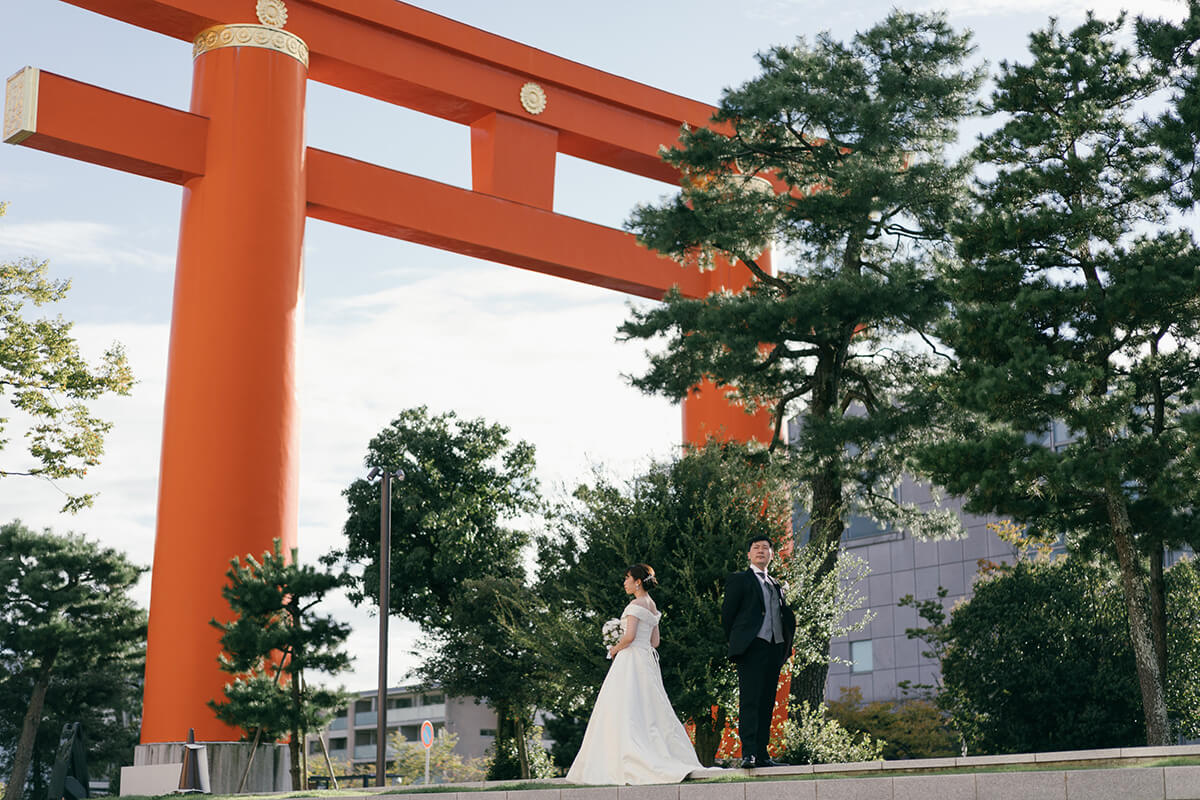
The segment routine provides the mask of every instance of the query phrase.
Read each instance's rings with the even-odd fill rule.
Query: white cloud
[[[155,248],[137,246],[135,234],[108,224],[86,221],[64,221],[60,220],[29,223],[5,222],[0,228],[0,254],[11,256],[34,254],[39,258],[76,264],[98,265],[113,268],[136,267],[158,271],[173,270],[173,254],[168,255]]]

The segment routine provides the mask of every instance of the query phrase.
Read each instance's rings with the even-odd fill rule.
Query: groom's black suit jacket
[[[753,569],[749,568],[741,572],[733,573],[728,576],[722,605],[722,624],[728,643],[728,656],[736,661],[753,642],[762,626],[766,613],[760,581]],[[796,624],[795,614],[786,604],[778,582],[771,578],[774,589],[779,595],[781,618],[785,642],[785,659],[791,652]]]

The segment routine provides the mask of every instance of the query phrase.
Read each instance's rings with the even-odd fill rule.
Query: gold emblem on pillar
[[[287,9],[283,0],[258,0],[256,7],[256,14],[260,24],[281,29],[285,27],[287,20]]]
[[[2,136],[4,143],[18,144],[36,132],[37,109],[39,70],[31,67],[26,67],[8,78],[6,84]]]
[[[527,82],[521,87],[520,94],[520,101],[523,108],[532,115],[537,115],[543,112],[547,105],[547,99],[545,91],[537,83],[531,82]]]
[[[273,50],[290,56],[299,61],[307,68],[309,61],[309,51],[305,42],[293,34],[275,27],[253,24],[232,24],[214,26],[203,31],[194,39],[193,58],[198,57],[210,51],[228,47],[255,47]]]

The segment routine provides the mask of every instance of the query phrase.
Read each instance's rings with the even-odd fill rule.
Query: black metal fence
[[[357,787],[368,788],[375,785],[375,773],[336,775],[339,787]],[[309,775],[307,790],[319,790],[332,788],[331,776]],[[384,775],[388,785],[395,785],[400,782],[395,780],[401,776],[389,773]]]

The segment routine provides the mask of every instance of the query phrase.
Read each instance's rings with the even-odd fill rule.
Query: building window
[[[405,697],[396,697],[388,699],[388,708],[393,709],[411,708],[413,705],[413,699],[410,695]]]
[[[873,671],[873,642],[870,640],[863,640],[850,643],[851,673],[861,673]]]
[[[445,697],[443,693],[431,693],[429,694],[425,694],[422,698],[422,705],[435,705],[445,703]]]
[[[355,732],[355,745],[358,746],[374,745],[376,742],[376,730],[359,730]]]
[[[496,729],[486,729],[480,729],[479,736],[494,737],[498,734]]]
[[[309,742],[309,755],[314,755],[322,753],[321,743],[319,739],[314,739]]]
[[[338,737],[340,738],[330,738],[328,744],[330,752],[345,751],[347,742],[346,738]]]
[[[843,539],[852,540],[878,535],[888,532],[886,527],[865,516],[851,515],[847,522],[846,528],[843,534]]]
[[[400,731],[405,741],[418,741],[420,726],[416,725],[400,725]]]
[[[355,713],[365,713],[369,712],[373,709],[374,705],[373,699],[357,700],[354,705],[354,709]]]

